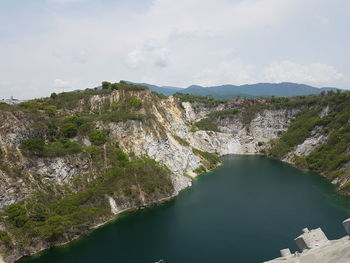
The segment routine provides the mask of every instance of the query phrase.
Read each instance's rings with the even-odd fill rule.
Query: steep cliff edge
[[[266,153],[289,162],[296,164],[293,150],[302,156],[312,153],[327,141],[329,135],[321,134],[319,125],[313,125],[307,136],[282,156],[273,154],[289,133],[307,110],[312,110],[320,98],[316,96],[299,98],[254,100],[244,99],[229,101],[217,101],[210,98],[183,95],[171,97],[164,97],[151,92],[146,87],[124,83],[107,84],[107,89],[55,94],[50,97],[26,102],[16,105],[0,104],[0,254],[5,262],[12,262],[25,255],[31,255],[41,250],[68,242],[88,232],[91,228],[110,220],[123,211],[157,203],[172,197],[191,184],[192,178],[203,172],[217,167],[220,163],[219,155],[230,154],[247,154]],[[317,111],[321,119],[332,115],[333,108],[324,102]]]
[[[188,134],[189,128],[184,121],[182,109],[174,98],[161,98],[144,87],[120,83],[109,89],[87,91],[80,93],[64,93],[11,106],[4,104],[0,104],[0,178],[0,206],[1,210],[0,229],[0,253],[5,262],[12,262],[25,255],[30,255],[47,248],[65,243],[80,236],[96,226],[114,218],[116,214],[126,210],[141,207],[160,202],[178,194],[178,192],[191,184],[191,177],[202,171],[215,168],[220,162],[218,155],[203,152],[191,146],[186,140],[176,135],[180,130]]]
[[[325,177],[335,184],[340,192],[345,195],[350,196],[350,96],[350,92],[332,93],[317,97],[317,101],[312,102],[302,109],[287,131],[277,140],[271,142],[271,148],[265,152],[272,156],[278,158],[299,168],[313,171],[318,173]]]

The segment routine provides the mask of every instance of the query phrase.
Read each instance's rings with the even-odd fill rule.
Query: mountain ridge
[[[151,90],[167,96],[173,95],[176,93],[185,93],[194,95],[209,96],[218,99],[231,99],[239,97],[255,98],[262,97],[289,97],[311,95],[317,95],[324,91],[337,91],[341,89],[330,87],[323,87],[319,88],[311,86],[311,85],[288,82],[275,83],[261,82],[261,83],[237,85],[227,84],[212,86],[191,85],[186,88],[182,88],[170,86],[160,86],[144,83],[133,83],[136,84],[146,86]]]

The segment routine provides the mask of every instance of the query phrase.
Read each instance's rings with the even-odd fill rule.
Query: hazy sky
[[[350,0],[137,0],[0,0],[0,99],[13,95],[19,98],[29,98],[45,96],[53,92],[98,86],[102,80],[116,81],[123,80],[184,87],[193,84],[206,85],[288,81],[309,84],[316,86],[334,86],[350,90]]]

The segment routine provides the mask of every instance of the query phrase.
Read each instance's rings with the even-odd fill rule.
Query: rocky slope
[[[12,106],[0,104],[0,208],[2,208],[0,224],[0,253],[5,262],[12,262],[25,255],[31,255],[41,250],[67,242],[80,236],[96,226],[114,218],[119,212],[160,202],[176,195],[183,189],[191,185],[191,181],[196,175],[219,165],[218,155],[233,154],[255,154],[273,149],[299,118],[305,107],[309,107],[305,99],[271,100],[249,100],[215,101],[211,99],[189,100],[185,97],[162,97],[143,87],[123,83],[107,85],[105,89],[80,93],[65,93]],[[316,125],[307,137],[283,156],[285,161],[296,164],[295,156],[305,156],[313,152],[319,144],[325,143],[328,137]],[[322,118],[329,116],[331,109],[323,107]]]

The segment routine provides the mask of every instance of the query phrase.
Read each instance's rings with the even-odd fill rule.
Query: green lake
[[[195,180],[192,187],[181,192],[179,196],[164,204],[143,210],[124,214],[117,220],[94,231],[89,235],[65,247],[49,250],[38,257],[19,261],[23,263],[151,263],[162,258],[166,263],[211,263],[215,262],[254,263],[279,257],[279,250],[287,247],[296,250],[293,239],[299,235],[304,227],[312,228],[321,227],[330,240],[346,236],[341,222],[350,216],[350,200],[339,196],[332,185],[318,175],[300,171],[282,162],[261,156],[230,155],[223,158],[223,165],[214,171],[201,176]]]

